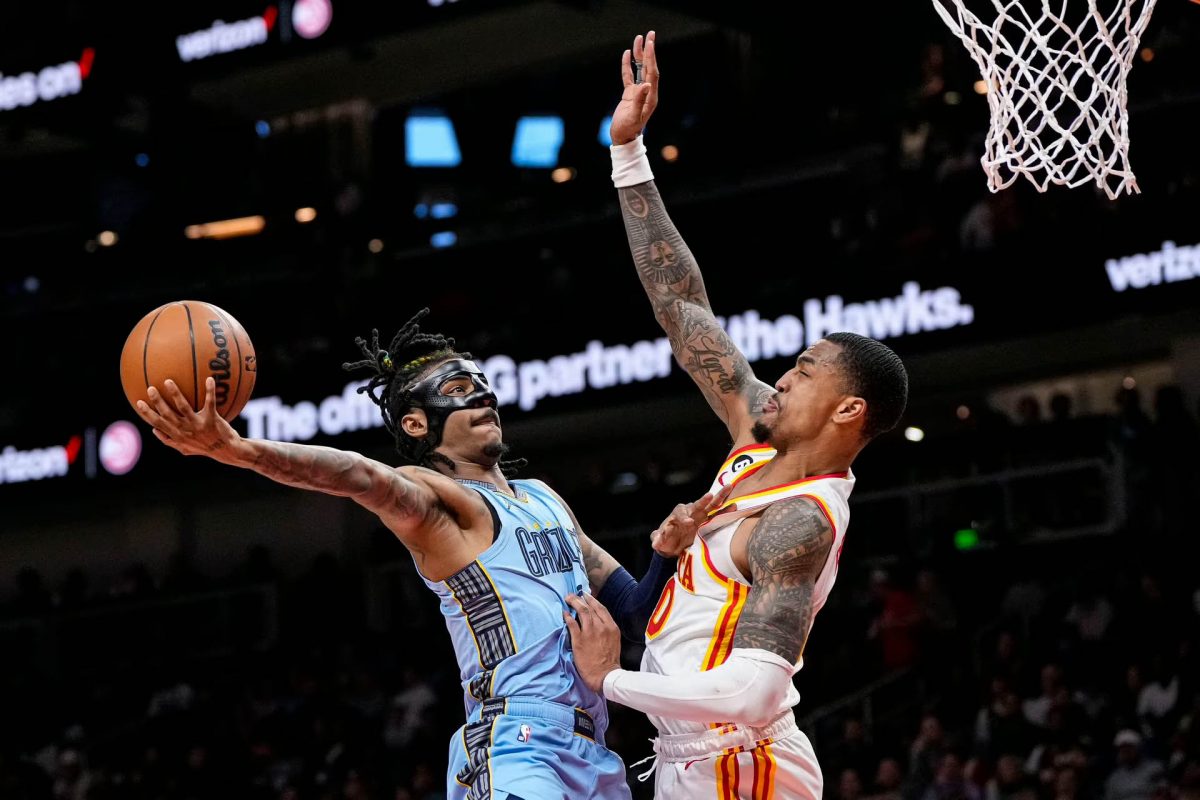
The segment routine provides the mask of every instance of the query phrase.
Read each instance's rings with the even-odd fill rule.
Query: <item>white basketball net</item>
[[[991,113],[991,122],[982,163],[992,192],[1006,188],[1023,174],[1043,193],[1051,183],[1074,188],[1093,181],[1111,197],[1140,191],[1128,163],[1128,125],[1126,80],[1156,0],[1055,0],[1056,12],[1047,0],[989,0],[996,18],[988,23],[965,6],[985,4],[988,0],[932,0],[939,15],[966,46],[982,74]]]

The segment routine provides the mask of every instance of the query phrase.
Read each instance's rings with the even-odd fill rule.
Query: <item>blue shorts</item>
[[[507,800],[510,796],[527,800],[579,800],[584,797],[599,800],[630,800],[631,794],[625,779],[625,768],[620,758],[594,739],[594,723],[584,712],[551,702],[510,698],[488,699],[472,716],[476,719],[459,730],[450,743],[447,799],[452,800]]]

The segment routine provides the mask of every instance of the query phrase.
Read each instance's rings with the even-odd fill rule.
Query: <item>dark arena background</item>
[[[863,452],[838,582],[805,650],[797,718],[819,755],[828,798],[1126,800],[1200,797],[1200,580],[1192,547],[1200,485],[1200,4],[1159,0],[1128,79],[1130,156],[1142,193],[1112,201],[1094,187],[1038,192],[1025,180],[992,195],[979,162],[990,111],[977,67],[928,2],[795,4],[612,0],[393,0],[229,0],[148,4],[51,0],[5,4],[0,25],[0,687],[0,799],[432,800],[445,797],[447,741],[463,720],[462,692],[442,617],[402,545],[357,505],[179,454],[157,443],[123,397],[117,366],[125,337],[146,312],[175,299],[210,301],[237,316],[258,349],[258,386],[235,426],[244,435],[333,446],[398,464],[390,439],[340,366],[359,356],[353,337],[393,329],[428,305],[427,328],[453,335],[487,369],[500,400],[506,442],[569,500],[586,531],[638,576],[650,559],[649,533],[676,503],[699,498],[727,453],[729,438],[681,369],[661,358],[660,333],[633,269],[610,175],[606,122],[620,96],[619,56],[637,33],[657,30],[662,99],[645,135],[658,186],[704,272],[713,306],[763,379],[772,382],[822,333],[851,328],[887,341],[908,364],[912,397],[900,426]],[[651,754],[646,717],[614,704],[608,743],[629,765]],[[635,799],[653,793],[629,771]]]

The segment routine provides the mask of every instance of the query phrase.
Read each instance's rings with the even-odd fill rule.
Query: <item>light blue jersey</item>
[[[462,480],[463,486],[478,491],[494,512],[497,531],[493,544],[468,566],[443,582],[424,581],[439,597],[459,665],[468,722],[451,741],[448,797],[455,800],[508,797],[543,800],[562,798],[630,798],[621,760],[603,746],[608,717],[604,700],[580,681],[573,664],[569,636],[562,617],[566,595],[589,591],[577,533],[568,512],[542,481],[510,481],[516,497],[503,493],[490,483]]]

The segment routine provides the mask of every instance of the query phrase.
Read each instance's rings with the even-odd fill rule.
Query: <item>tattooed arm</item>
[[[736,440],[747,432],[774,390],[755,378],[747,360],[720,325],[712,312],[702,276],[690,250],[671,221],[655,184],[651,182],[619,189],[621,208],[631,251],[639,277],[659,323],[667,334],[676,358],[696,383],[709,404],[726,425]]]
[[[832,527],[817,503],[809,498],[798,497],[776,503],[768,507],[750,535],[747,550],[752,587],[738,622],[733,641],[733,648],[755,648],[772,652],[794,664],[799,659],[811,625],[815,586],[827,559],[834,536]]]
[[[243,438],[215,412],[215,383],[210,377],[206,384],[206,403],[199,412],[194,412],[174,382],[167,381],[161,392],[152,386],[148,389],[150,403],[140,402],[137,408],[139,415],[153,427],[155,436],[165,444],[186,455],[203,455],[223,463],[252,470],[282,484],[352,499],[380,516],[381,520],[398,534],[415,529],[425,522],[431,513],[443,506],[430,486],[386,465],[355,453],[330,448]]]
[[[750,428],[766,400],[774,393],[770,386],[756,380],[746,359],[714,318],[700,271],[690,251],[668,215],[654,181],[639,182],[622,179],[618,190],[622,215],[635,265],[656,317],[667,334],[676,358],[697,384],[711,407],[728,427],[737,446],[748,441]],[[610,132],[614,148],[614,176],[620,148],[633,147],[657,106],[659,80],[654,31],[643,37],[639,35],[622,57],[623,95],[613,114]],[[649,176],[648,165],[645,174],[637,173],[640,181]],[[635,75],[632,65],[643,68]]]
[[[792,677],[810,627],[815,585],[832,545],[833,530],[817,505],[807,498],[796,498],[773,505],[759,520],[747,546],[753,584],[738,622],[727,661],[712,669],[681,676],[626,671],[620,668],[615,627],[603,606],[590,597],[568,600],[577,613],[577,620],[568,619],[576,669],[588,685],[601,690],[608,699],[656,716],[709,723],[734,722],[762,728],[786,712]]]

